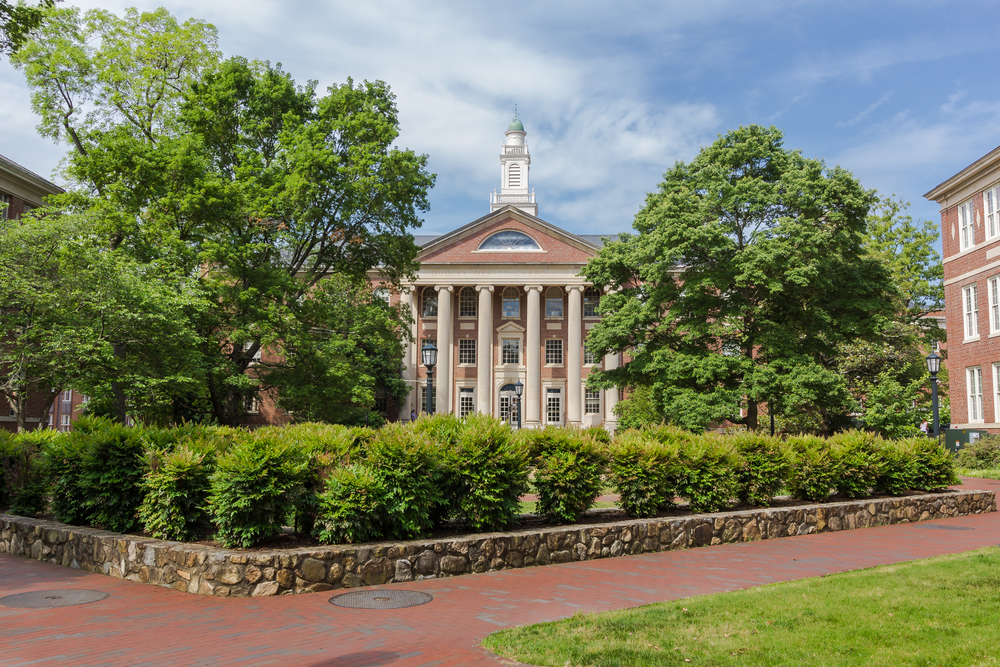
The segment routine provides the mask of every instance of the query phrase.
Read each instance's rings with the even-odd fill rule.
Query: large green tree
[[[628,353],[628,360],[620,368],[590,375],[593,386],[650,387],[653,400],[668,421],[693,429],[726,420],[757,430],[762,402],[778,413],[816,410],[825,430],[849,409],[851,397],[837,367],[837,346],[843,342],[874,337],[879,319],[892,313],[895,295],[885,266],[865,252],[866,217],[876,198],[848,172],[784,148],[780,130],[750,125],[725,134],[689,163],[675,163],[634,221],[636,232],[608,245],[582,271],[588,281],[614,289],[601,303],[602,320],[588,335],[588,345],[598,356],[614,350]]]
[[[317,322],[314,300],[334,294],[357,299],[357,289],[371,293],[367,274],[376,268],[392,284],[413,273],[417,249],[409,232],[419,224],[434,177],[426,171],[426,157],[395,147],[399,124],[393,94],[383,82],[335,85],[319,96],[313,82],[301,87],[278,66],[236,58],[218,61],[212,26],[193,21],[180,25],[163,10],[144,15],[130,10],[123,19],[104,13],[57,10],[45,33],[17,56],[30,84],[42,131],[75,147],[65,170],[78,187],[60,201],[63,209],[85,211],[101,220],[109,247],[127,252],[139,263],[170,266],[175,275],[194,276],[200,302],[186,312],[187,324],[198,337],[195,391],[173,395],[174,415],[207,418],[231,425],[242,418],[245,398],[265,387],[296,392],[307,374],[295,364],[315,363],[315,355],[288,353],[302,348],[312,331],[338,328],[336,322]],[[397,375],[402,354],[397,339],[407,335],[407,314],[391,309],[373,315],[392,318],[397,342],[375,358],[385,365],[375,376]],[[325,290],[323,282],[333,277],[350,282],[355,291]],[[372,391],[355,388],[356,407],[372,408]],[[347,378],[365,386],[372,374],[348,372]],[[386,380],[382,387],[396,394],[401,388]],[[254,360],[263,349],[268,363]],[[87,34],[102,36],[96,46]],[[296,412],[310,412],[299,402]]]
[[[22,2],[11,2],[7,0],[0,0],[0,54],[10,54],[16,52],[27,40],[30,34],[41,25],[45,15],[44,8],[54,6],[56,0],[41,0],[38,6],[27,5]]]

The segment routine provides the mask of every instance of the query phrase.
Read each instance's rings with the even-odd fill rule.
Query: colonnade
[[[523,424],[529,428],[543,425],[542,379],[541,374],[544,352],[541,347],[542,315],[542,294],[547,285],[524,285],[527,298],[524,360]],[[583,422],[584,400],[582,389],[583,347],[583,285],[566,285],[568,334],[564,365],[566,369],[565,417],[568,424],[579,425]],[[478,295],[477,309],[476,382],[476,411],[494,415],[494,362],[497,335],[493,320],[493,301],[495,285],[474,285]],[[438,296],[436,326],[438,357],[434,374],[435,398],[438,411],[454,411],[454,361],[453,300],[458,291],[454,285],[432,285]],[[422,363],[418,345],[409,343],[405,359],[404,378],[412,389],[411,400],[401,409],[401,417],[406,419],[420,397],[417,369]],[[403,289],[402,300],[410,309],[414,319],[412,338],[417,341],[419,311],[416,287],[410,286]],[[618,401],[618,389],[604,390],[604,426],[613,429],[617,420],[612,410]],[[618,368],[618,355],[609,353],[604,359],[604,369]]]

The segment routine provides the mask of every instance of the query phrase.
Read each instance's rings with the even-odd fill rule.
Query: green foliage
[[[90,440],[80,429],[79,421],[83,422],[83,429],[93,425],[89,417],[78,420],[77,429],[61,438],[53,439],[45,449],[45,463],[46,473],[51,485],[51,509],[57,520],[69,524],[79,524],[88,522],[87,489],[81,479],[86,451]]]
[[[652,388],[639,386],[631,388],[624,399],[620,400],[614,407],[613,411],[618,420],[617,427],[624,430],[642,428],[664,423],[665,417],[652,398]]]
[[[146,493],[139,511],[139,517],[147,533],[158,539],[169,540],[194,540],[208,533],[211,527],[206,503],[210,485],[211,455],[204,451],[199,452],[185,445],[164,453],[153,451],[148,452],[149,471],[146,475],[143,486]]]
[[[369,444],[367,450],[367,464],[380,481],[384,494],[383,500],[386,513],[384,520],[386,535],[395,539],[412,539],[425,535],[433,526],[436,515],[435,509],[445,502],[439,487],[439,482],[441,475],[440,448],[428,438],[408,425],[396,422],[381,429]]]
[[[814,436],[795,436],[786,441],[792,456],[792,470],[787,483],[789,490],[793,497],[819,502],[825,500],[833,491],[841,476],[838,462],[832,451],[828,441]]]
[[[281,532],[284,519],[293,511],[295,491],[301,482],[305,466],[301,452],[269,435],[250,433],[240,440],[228,451],[219,456],[215,469],[211,476],[211,487],[207,503],[213,521],[217,528],[217,539],[226,546],[248,548]]]
[[[82,506],[86,520],[90,524],[120,533],[127,533],[138,527],[138,509],[145,495],[142,486],[144,471],[144,443],[141,429],[133,428],[98,418],[81,418],[77,423],[77,431],[70,436],[86,438],[86,445],[81,448],[82,456],[77,479],[79,497],[83,498]]]
[[[550,523],[572,523],[577,521],[592,505],[601,492],[603,475],[607,464],[607,455],[604,444],[594,440],[592,436],[576,429],[548,427],[535,431],[530,453],[534,466],[533,485],[539,496],[537,503],[537,512],[545,516]]]
[[[364,542],[379,539],[385,535],[385,522],[388,512],[387,494],[380,476],[366,466],[357,464],[337,469],[331,473],[327,480],[325,489],[319,497],[319,511],[315,532],[321,543],[328,544]]]
[[[955,461],[958,466],[970,469],[991,469],[1000,468],[1000,436],[989,434],[983,436],[977,441],[964,446],[955,454]]]
[[[941,491],[951,485],[961,483],[955,471],[954,459],[944,446],[932,438],[919,436],[893,444],[902,450],[911,463],[911,489],[926,491]]]
[[[736,471],[736,496],[741,503],[764,507],[770,506],[774,497],[784,485],[790,469],[789,454],[780,439],[768,436],[762,433],[744,432],[733,437],[733,444],[738,454],[738,461]]]
[[[681,450],[681,464],[683,468],[683,479],[680,489],[680,495],[687,498],[692,512],[717,512],[729,506],[737,495],[738,483],[737,473],[738,459],[736,451],[727,439],[707,434],[691,438]]]
[[[832,455],[838,475],[835,485],[839,494],[852,498],[867,497],[877,485],[878,475],[886,444],[874,434],[861,431],[847,431],[830,438],[829,443],[832,448]]]
[[[40,26],[45,17],[44,8],[54,6],[56,0],[41,0],[37,6],[26,5],[22,2],[14,2],[10,0],[0,0],[0,54],[12,54],[17,52],[27,40],[31,32]]]
[[[477,413],[466,418],[456,446],[445,453],[445,463],[458,494],[454,505],[458,518],[477,531],[491,531],[502,530],[514,524],[520,512],[520,497],[528,490],[527,452],[513,435],[509,426],[494,417]]]
[[[849,413],[853,402],[836,364],[838,343],[874,337],[878,317],[892,313],[894,287],[884,264],[868,256],[863,243],[869,209],[877,199],[848,172],[784,148],[780,130],[753,125],[732,130],[701,151],[690,163],[675,162],[634,220],[636,235],[621,234],[619,241],[606,244],[581,272],[590,283],[612,288],[601,300],[602,320],[588,333],[587,344],[596,355],[629,350],[629,360],[616,369],[592,372],[587,383],[595,387],[649,387],[652,402],[669,423],[697,431],[725,419],[757,430],[760,404],[767,403],[775,413],[792,415],[807,409],[817,412],[825,430],[830,430],[833,416]]]
[[[14,514],[25,516],[33,516],[42,512],[45,508],[47,486],[44,471],[43,455],[45,447],[60,436],[57,431],[47,429],[23,432],[11,437],[5,435],[0,438],[0,466],[3,472],[2,481],[9,511]]]
[[[683,482],[683,472],[680,460],[680,439],[669,439],[659,440],[646,431],[631,430],[618,433],[610,449],[610,480],[620,498],[619,505],[630,517],[653,517],[660,509],[671,505]]]

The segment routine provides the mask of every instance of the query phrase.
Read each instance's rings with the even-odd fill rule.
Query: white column
[[[492,383],[494,363],[493,298],[494,285],[478,285],[474,288],[478,291],[478,327],[477,356],[477,411],[486,414],[492,414]]]
[[[582,368],[582,296],[583,286],[574,285],[566,287],[568,294],[568,352],[566,361],[567,367],[567,418],[570,426],[580,426],[582,418],[581,372]]]
[[[401,301],[409,310],[413,319],[411,326],[411,332],[412,340],[408,341],[405,348],[403,378],[406,383],[409,393],[401,405],[399,419],[405,421],[409,421],[411,409],[413,410],[419,397],[419,393],[416,388],[417,378],[418,341],[416,339],[416,310],[414,306],[414,287],[406,286],[401,289]]]
[[[617,417],[614,413],[613,410],[619,399],[619,390],[616,388],[605,389],[605,415],[604,426],[606,430],[613,433],[617,425]],[[618,353],[612,353],[604,356],[604,371],[612,370],[618,368]]]
[[[453,411],[451,403],[453,331],[452,324],[452,301],[453,287],[449,285],[436,285],[435,289],[438,293],[437,342],[438,352],[437,365],[435,369],[435,386],[436,413],[449,413]]]
[[[525,409],[524,420],[524,425],[530,427],[539,427],[541,423],[541,378],[540,335],[542,326],[540,304],[540,296],[543,286],[524,286],[527,293],[527,311],[525,357],[526,374],[524,394]]]

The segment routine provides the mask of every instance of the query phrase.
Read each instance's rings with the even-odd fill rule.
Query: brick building
[[[945,363],[949,374],[952,427],[984,429],[1000,433],[1000,209],[1000,146],[924,195],[928,199],[939,203],[941,212],[945,297],[945,317],[949,340]]]
[[[0,154],[0,217],[0,221],[15,220],[31,209],[42,206],[47,196],[64,192],[56,185],[7,158]],[[84,398],[70,391],[55,400],[48,422],[54,427],[67,429],[77,413],[73,411]],[[41,397],[33,397],[28,401],[27,420],[29,428],[37,428],[40,424],[45,400]],[[0,395],[0,429],[16,430],[16,423],[12,409],[4,398]]]
[[[584,346],[585,333],[599,320],[596,311],[600,293],[578,274],[601,247],[601,237],[572,234],[539,218],[534,192],[529,187],[530,155],[521,121],[516,119],[509,124],[501,151],[501,189],[490,196],[490,213],[454,231],[437,237],[418,237],[420,270],[415,281],[404,286],[401,294],[384,294],[393,303],[401,300],[410,306],[415,322],[412,333],[418,342],[407,347],[404,375],[412,390],[399,410],[400,419],[408,419],[412,410],[420,413],[426,406],[426,369],[420,361],[420,349],[429,341],[439,349],[434,375],[434,411],[463,415],[473,412],[487,413],[514,422],[518,418],[514,384],[523,383],[522,423],[529,428],[547,424],[602,425],[614,429],[617,390],[588,391],[584,384],[591,369],[617,367],[618,355],[595,359]]]

